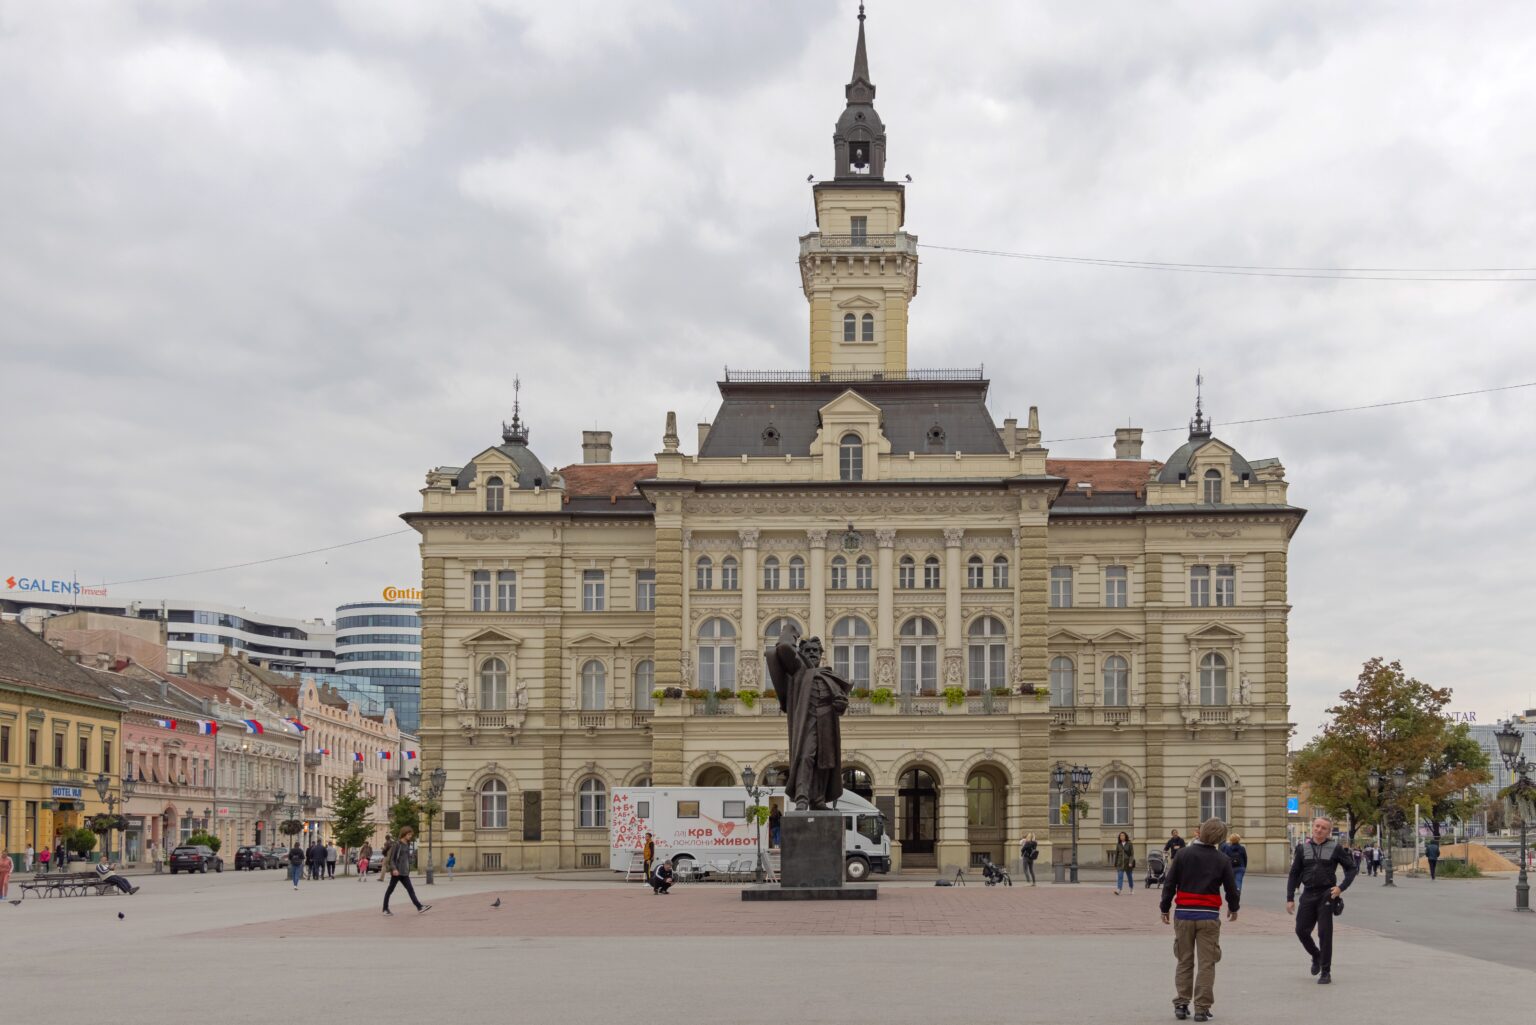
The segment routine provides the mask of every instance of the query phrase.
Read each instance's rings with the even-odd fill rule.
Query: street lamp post
[[[435,849],[433,825],[437,804],[445,787],[447,772],[440,766],[431,771],[426,778],[426,789],[422,789],[423,776],[419,767],[412,769],[408,776],[410,786],[424,796],[428,822],[428,854],[425,881],[426,885],[433,885],[435,881]]]
[[[1059,763],[1053,768],[1052,779],[1055,786],[1061,793],[1070,815],[1071,837],[1071,858],[1069,868],[1069,882],[1078,883],[1078,800],[1087,790],[1092,778],[1092,772],[1087,766],[1074,765],[1069,768]]]
[[[750,765],[742,770],[743,786],[752,802],[753,819],[756,829],[756,850],[754,877],[754,883],[763,884],[765,878],[761,840],[761,820],[759,816],[760,798],[764,789],[758,785],[755,771]]]
[[[1519,872],[1516,887],[1516,911],[1531,912],[1527,866],[1527,840],[1528,818],[1526,812],[1536,794],[1536,784],[1528,775],[1536,766],[1522,755],[1523,733],[1510,721],[1506,721],[1495,734],[1501,757],[1505,765],[1517,778],[1510,788],[1512,801],[1520,815]]]
[[[1406,776],[1405,771],[1399,767],[1389,777],[1374,768],[1370,771],[1368,778],[1369,787],[1376,797],[1380,809],[1378,823],[1380,832],[1385,835],[1386,844],[1385,875],[1383,886],[1396,888],[1393,876],[1392,840],[1390,818],[1390,811],[1387,805],[1388,796],[1396,797],[1403,787]]]
[[[115,820],[115,808],[118,802],[118,798],[110,792],[111,780],[103,770],[94,781],[94,785],[101,800],[107,804],[109,820]],[[105,853],[110,863],[111,859],[110,829],[101,834],[107,847]]]

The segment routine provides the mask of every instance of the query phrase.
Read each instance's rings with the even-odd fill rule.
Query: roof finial
[[[864,27],[865,16],[863,3],[860,3],[858,17],[859,25],[854,63],[851,83],[862,81],[867,84],[871,84],[867,55]]]
[[[1210,437],[1210,422],[1203,416],[1203,373],[1197,370],[1196,384],[1197,388],[1197,395],[1195,416],[1190,425],[1190,437],[1192,441],[1198,437]]]
[[[527,428],[520,420],[520,378],[514,376],[514,403],[513,416],[510,423],[503,421],[503,438],[505,443],[527,445],[529,436]]]

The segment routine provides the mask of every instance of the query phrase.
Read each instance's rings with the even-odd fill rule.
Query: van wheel
[[[871,870],[870,862],[865,857],[854,857],[849,859],[846,864],[846,879],[851,882],[862,882],[868,878]]]

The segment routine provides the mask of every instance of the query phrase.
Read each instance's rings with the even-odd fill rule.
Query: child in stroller
[[[1145,880],[1146,889],[1155,886],[1163,886],[1165,879],[1166,864],[1164,854],[1160,851],[1154,850],[1148,852],[1147,861],[1147,874]]]
[[[1010,876],[1006,871],[991,861],[989,857],[983,855],[981,866],[986,886],[992,886],[1000,884],[1008,886],[1012,885]]]

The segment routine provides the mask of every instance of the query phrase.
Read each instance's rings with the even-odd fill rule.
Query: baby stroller
[[[1155,885],[1160,886],[1164,884],[1166,867],[1164,854],[1160,851],[1149,851],[1147,858],[1147,874],[1145,880],[1145,888],[1151,888]]]
[[[986,887],[1000,884],[1008,886],[1012,885],[1011,878],[1006,871],[994,863],[987,857],[983,857],[981,865]]]

